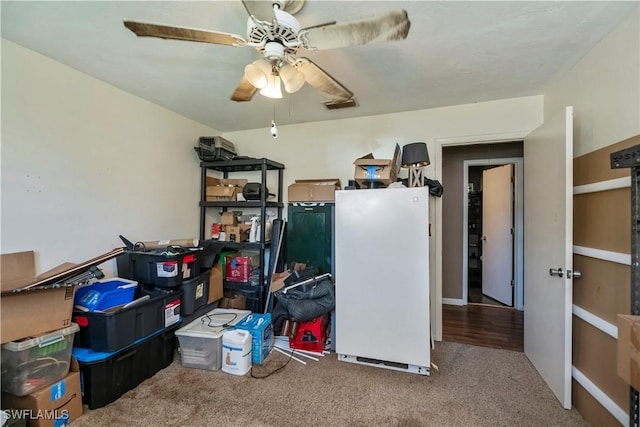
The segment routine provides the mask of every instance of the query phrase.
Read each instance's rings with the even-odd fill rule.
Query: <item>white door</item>
[[[513,189],[512,185],[513,165],[509,164],[484,170],[482,182],[482,293],[508,306],[513,306],[513,289],[512,285],[513,275]]]
[[[573,107],[568,107],[526,137],[524,143],[524,279],[524,349],[527,356],[565,408],[571,408],[571,327],[572,281],[567,272],[572,272],[572,224],[573,206],[572,202],[573,184],[572,176],[573,144]]]

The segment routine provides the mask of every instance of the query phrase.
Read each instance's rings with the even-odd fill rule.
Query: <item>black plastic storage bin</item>
[[[135,341],[172,325],[180,322],[181,291],[175,289],[168,292],[155,291],[147,292],[138,287],[134,295],[134,300],[148,295],[150,299],[112,313],[100,312],[86,312],[77,310],[73,311],[72,321],[79,325],[80,331],[74,336],[74,346],[90,349],[99,352],[114,352],[130,345]]]
[[[222,242],[210,240],[204,240],[200,242],[199,248],[200,246],[202,248],[201,263],[200,262],[201,271],[207,270],[213,267],[216,262],[218,261],[219,255],[225,248],[225,242]]]
[[[207,304],[209,293],[209,286],[210,270],[207,270],[195,278],[190,280],[184,281],[181,287],[182,292],[181,307],[181,314],[184,316],[192,314],[196,309]]]
[[[83,402],[91,409],[99,408],[113,402],[125,393],[168,366],[173,362],[176,346],[175,331],[178,325],[169,329],[161,331],[148,337],[138,340],[132,345],[117,352],[95,352],[88,349],[74,348],[73,353],[79,363],[80,371],[82,398]]]
[[[164,250],[154,250],[146,252],[132,251],[127,251],[122,255],[118,257],[118,276],[138,281],[139,283],[168,288],[174,288],[180,286],[184,280],[192,279],[200,274],[201,264],[205,253],[201,250],[194,251],[188,250],[182,253],[178,253],[171,255]]]
[[[189,280],[183,281],[179,288],[181,294],[180,307],[180,314],[183,316],[191,315],[197,309],[207,304],[209,293],[209,288],[210,270],[207,270],[195,278]],[[147,286],[143,286],[140,291],[149,295],[166,294],[170,294],[176,290],[172,288],[162,288]]]

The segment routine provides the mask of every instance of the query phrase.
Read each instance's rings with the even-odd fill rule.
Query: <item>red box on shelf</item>
[[[310,321],[299,324],[297,332],[294,338],[290,338],[289,342],[290,348],[317,352],[321,352],[324,350],[327,337],[328,327],[328,315],[322,315]]]
[[[235,257],[226,259],[226,273],[225,278],[227,281],[238,282],[249,282],[251,273],[251,257],[247,256],[239,256]]]

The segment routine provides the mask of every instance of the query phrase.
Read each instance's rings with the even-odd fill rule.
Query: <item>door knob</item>
[[[563,272],[562,268],[554,269],[550,268],[549,271],[550,276],[554,276],[563,277],[564,272]]]
[[[581,272],[577,270],[567,270],[567,278],[572,279],[570,278],[577,279],[581,278]]]

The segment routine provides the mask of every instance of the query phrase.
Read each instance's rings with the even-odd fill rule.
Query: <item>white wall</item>
[[[327,121],[279,127],[279,136],[277,140],[272,139],[269,133],[269,123],[265,122],[264,129],[227,133],[225,137],[236,144],[240,154],[258,157],[268,157],[285,164],[284,185],[286,202],[286,187],[296,179],[331,178],[340,178],[344,187],[353,176],[355,159],[370,152],[377,158],[391,158],[396,143],[402,145],[418,141],[427,142],[432,164],[426,168],[428,178],[438,178],[441,174],[441,141],[452,140],[481,141],[512,137],[523,137],[542,123],[543,111],[543,96],[527,97],[361,118]],[[430,260],[431,270],[433,335],[436,340],[442,340],[441,315],[442,281],[441,266],[442,235],[440,231],[442,219],[441,198],[431,197],[430,214],[432,226],[432,237],[430,243]],[[389,250],[402,250],[402,239],[400,235],[397,247]],[[443,196],[447,197],[446,182]],[[402,171],[402,176],[406,178],[406,171]]]
[[[544,94],[544,109],[545,121],[566,106],[574,106],[574,157],[586,154],[640,134],[640,8],[636,10],[563,76],[547,88]],[[598,401],[618,419],[628,409],[618,408],[610,396],[594,393],[593,397]],[[589,417],[600,412],[587,411],[584,415],[588,422],[593,422]],[[573,360],[580,359],[579,348],[574,350]],[[598,219],[592,218],[593,226],[599,226]],[[595,378],[584,377],[589,381],[597,382]],[[586,392],[592,393],[593,388],[585,388]],[[596,348],[588,350],[596,352],[603,350]],[[604,370],[609,365],[603,362]],[[581,340],[580,335],[573,340]]]
[[[584,154],[634,136],[640,134],[640,8],[636,10],[568,72],[545,90],[544,97],[544,113],[546,121],[562,108],[570,105],[574,107],[574,157]]]
[[[79,262],[89,259],[122,245],[119,233],[132,240],[198,237],[199,170],[197,157],[192,149],[199,136],[220,133],[120,90],[10,42],[2,39],[2,170],[1,249],[3,253],[27,250],[36,250],[39,273],[64,261]],[[268,128],[225,134],[237,147],[240,155],[267,157],[285,164],[284,189],[296,179],[338,177],[345,186],[353,174],[353,160],[372,151],[377,158],[390,158],[395,144],[425,141],[433,153],[435,139],[529,132],[542,121],[542,99],[538,96],[473,104],[379,116],[282,126],[278,140],[271,139]],[[438,219],[433,214],[440,199],[433,198],[431,210],[434,240],[439,233]],[[432,164],[427,169],[428,177],[436,177],[440,157],[432,155]],[[432,250],[432,265],[439,264],[439,252]],[[103,266],[107,274],[114,274],[114,262]],[[442,286],[432,280],[438,296],[439,301]],[[275,190],[274,174],[270,174],[269,187]]]
[[[135,240],[198,237],[200,172],[198,159],[192,148],[200,135],[216,135],[220,132],[176,114],[3,39],[2,44],[1,249],[3,253],[30,250],[36,251],[38,273],[64,262],[82,262],[123,245],[118,234]],[[115,262],[111,261],[102,265],[108,275],[115,273]]]
[[[353,176],[354,171],[353,160],[370,152],[377,158],[391,158],[396,142],[402,146],[408,143],[421,141],[427,143],[432,163],[426,170],[428,176],[433,179],[437,160],[433,154],[435,139],[530,131],[542,123],[542,96],[527,97],[384,115],[350,119],[326,121],[296,125],[279,126],[279,137],[275,140],[269,135],[270,122],[266,121],[263,129],[226,133],[224,137],[235,143],[240,154],[259,157],[268,157],[285,164],[284,179],[285,188],[296,179],[331,178],[340,178],[344,187]],[[406,171],[402,171],[402,176],[406,178]],[[276,123],[278,113],[276,109]]]

